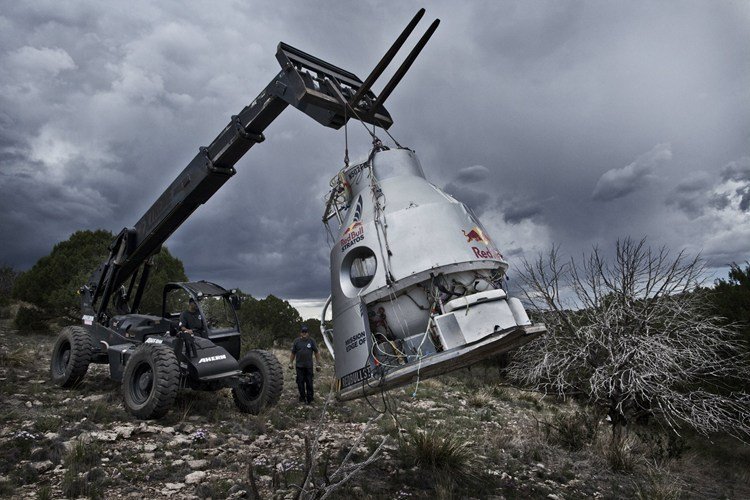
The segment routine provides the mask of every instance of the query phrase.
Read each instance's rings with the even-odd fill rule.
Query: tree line
[[[22,302],[15,315],[15,326],[22,331],[41,331],[70,324],[80,323],[81,317],[78,291],[88,280],[92,272],[108,257],[108,247],[115,237],[111,232],[103,230],[75,232],[66,240],[55,245],[49,255],[42,257],[27,271],[19,272],[9,266],[0,266],[0,306],[7,310],[12,300]],[[238,316],[245,343],[253,347],[269,347],[275,343],[292,339],[297,335],[302,324],[307,324],[314,336],[319,330],[320,321],[313,319],[303,321],[297,310],[286,301],[272,295],[258,299],[240,292],[243,300]],[[140,313],[161,315],[162,290],[166,283],[189,281],[181,260],[171,254],[166,247],[162,247],[156,259],[141,302]]]

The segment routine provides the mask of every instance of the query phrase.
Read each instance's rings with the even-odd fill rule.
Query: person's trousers
[[[314,394],[313,389],[313,367],[296,367],[296,382],[298,387],[300,400],[308,403],[312,402]]]

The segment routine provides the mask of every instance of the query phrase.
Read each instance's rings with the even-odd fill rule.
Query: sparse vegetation
[[[46,320],[50,318],[40,308],[23,306],[19,308],[14,321],[16,328],[23,332],[30,332],[34,331],[39,332],[47,331],[49,328]]]
[[[674,498],[678,496],[743,498],[750,496],[750,447],[729,437],[712,435],[712,441],[691,432],[665,433],[657,419],[627,424],[620,449],[613,452],[608,421],[581,401],[512,387],[493,367],[480,366],[420,382],[416,396],[414,385],[364,400],[330,403],[328,418],[318,442],[318,457],[308,492],[321,492],[352,470],[346,466],[338,476],[331,476],[348,454],[350,467],[359,464],[379,448],[378,458],[331,494],[330,498],[363,498],[464,497],[547,498],[552,494],[566,498]],[[0,423],[0,496],[49,498],[126,496],[133,493],[155,498],[200,497],[253,496],[248,471],[252,463],[255,487],[263,498],[295,496],[306,477],[305,437],[321,416],[322,400],[311,406],[298,406],[294,382],[287,379],[280,404],[257,416],[238,415],[227,392],[180,391],[176,399],[176,410],[160,421],[136,422],[122,408],[119,385],[108,379],[108,366],[93,364],[81,385],[74,390],[51,390],[47,376],[52,337],[32,333],[21,335],[9,331],[9,320],[0,320],[0,394],[6,404]],[[332,382],[332,363],[326,354],[327,368],[316,379],[316,394],[323,399]],[[378,410],[387,413],[365,433],[362,431]],[[186,476],[198,473],[197,479],[187,485]],[[285,347],[276,356],[288,355]],[[381,449],[382,437],[390,437]]]
[[[64,460],[65,471],[61,485],[63,493],[67,498],[76,498],[84,495],[90,498],[99,498],[103,496],[102,481],[104,475],[103,471],[96,467],[99,463],[101,456],[100,447],[95,443],[88,443],[78,440]]]
[[[703,271],[700,261],[680,253],[672,257],[667,249],[650,249],[644,241],[625,240],[617,242],[614,258],[609,260],[598,247],[580,261],[562,262],[556,247],[547,255],[525,264],[524,280],[527,298],[548,324],[548,333],[520,349],[508,372],[513,379],[548,394],[576,398],[600,409],[608,415],[612,431],[613,456],[620,454],[626,427],[654,417],[674,432],[685,425],[704,434],[725,432],[741,439],[750,437],[750,422],[745,417],[750,411],[750,393],[726,390],[726,380],[747,379],[749,365],[740,355],[742,349],[735,332],[713,313],[705,290],[698,288]]]
[[[549,443],[558,445],[570,451],[580,451],[585,447],[593,443],[597,436],[600,418],[583,410],[576,410],[571,413],[565,412],[560,412],[545,420],[540,421],[544,436]]]
[[[454,432],[449,432],[439,428],[426,429],[414,428],[406,431],[399,443],[400,459],[406,467],[417,467],[424,472],[430,475],[434,482],[444,489],[454,486],[463,486],[476,484],[480,477],[478,464],[474,460],[475,454],[466,440]]]
[[[5,347],[0,347],[0,368],[6,368],[11,367],[15,368],[27,366],[34,361],[33,352],[21,347],[9,350]]]

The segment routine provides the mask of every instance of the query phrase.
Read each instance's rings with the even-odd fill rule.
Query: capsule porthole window
[[[352,259],[349,274],[352,285],[357,288],[362,288],[366,286],[371,282],[375,275],[377,267],[377,261],[373,252],[369,249],[362,249],[363,251]]]

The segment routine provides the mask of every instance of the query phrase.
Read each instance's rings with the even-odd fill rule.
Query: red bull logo
[[[356,230],[362,226],[362,222],[360,221],[354,221],[353,223],[349,225],[343,233],[343,236],[345,236],[352,232],[356,231]]]
[[[469,243],[473,241],[480,242],[485,244],[489,244],[489,239],[485,236],[483,232],[479,227],[475,226],[475,227],[471,229],[468,233],[464,230],[461,230]]]
[[[362,210],[362,196],[360,195],[356,203],[352,222],[343,232],[340,239],[341,251],[343,252],[348,248],[360,242],[364,239],[364,228],[361,220]]]
[[[477,248],[479,247],[471,246],[472,250],[477,259],[483,259],[504,260],[503,256],[498,250],[494,248],[483,249]]]

